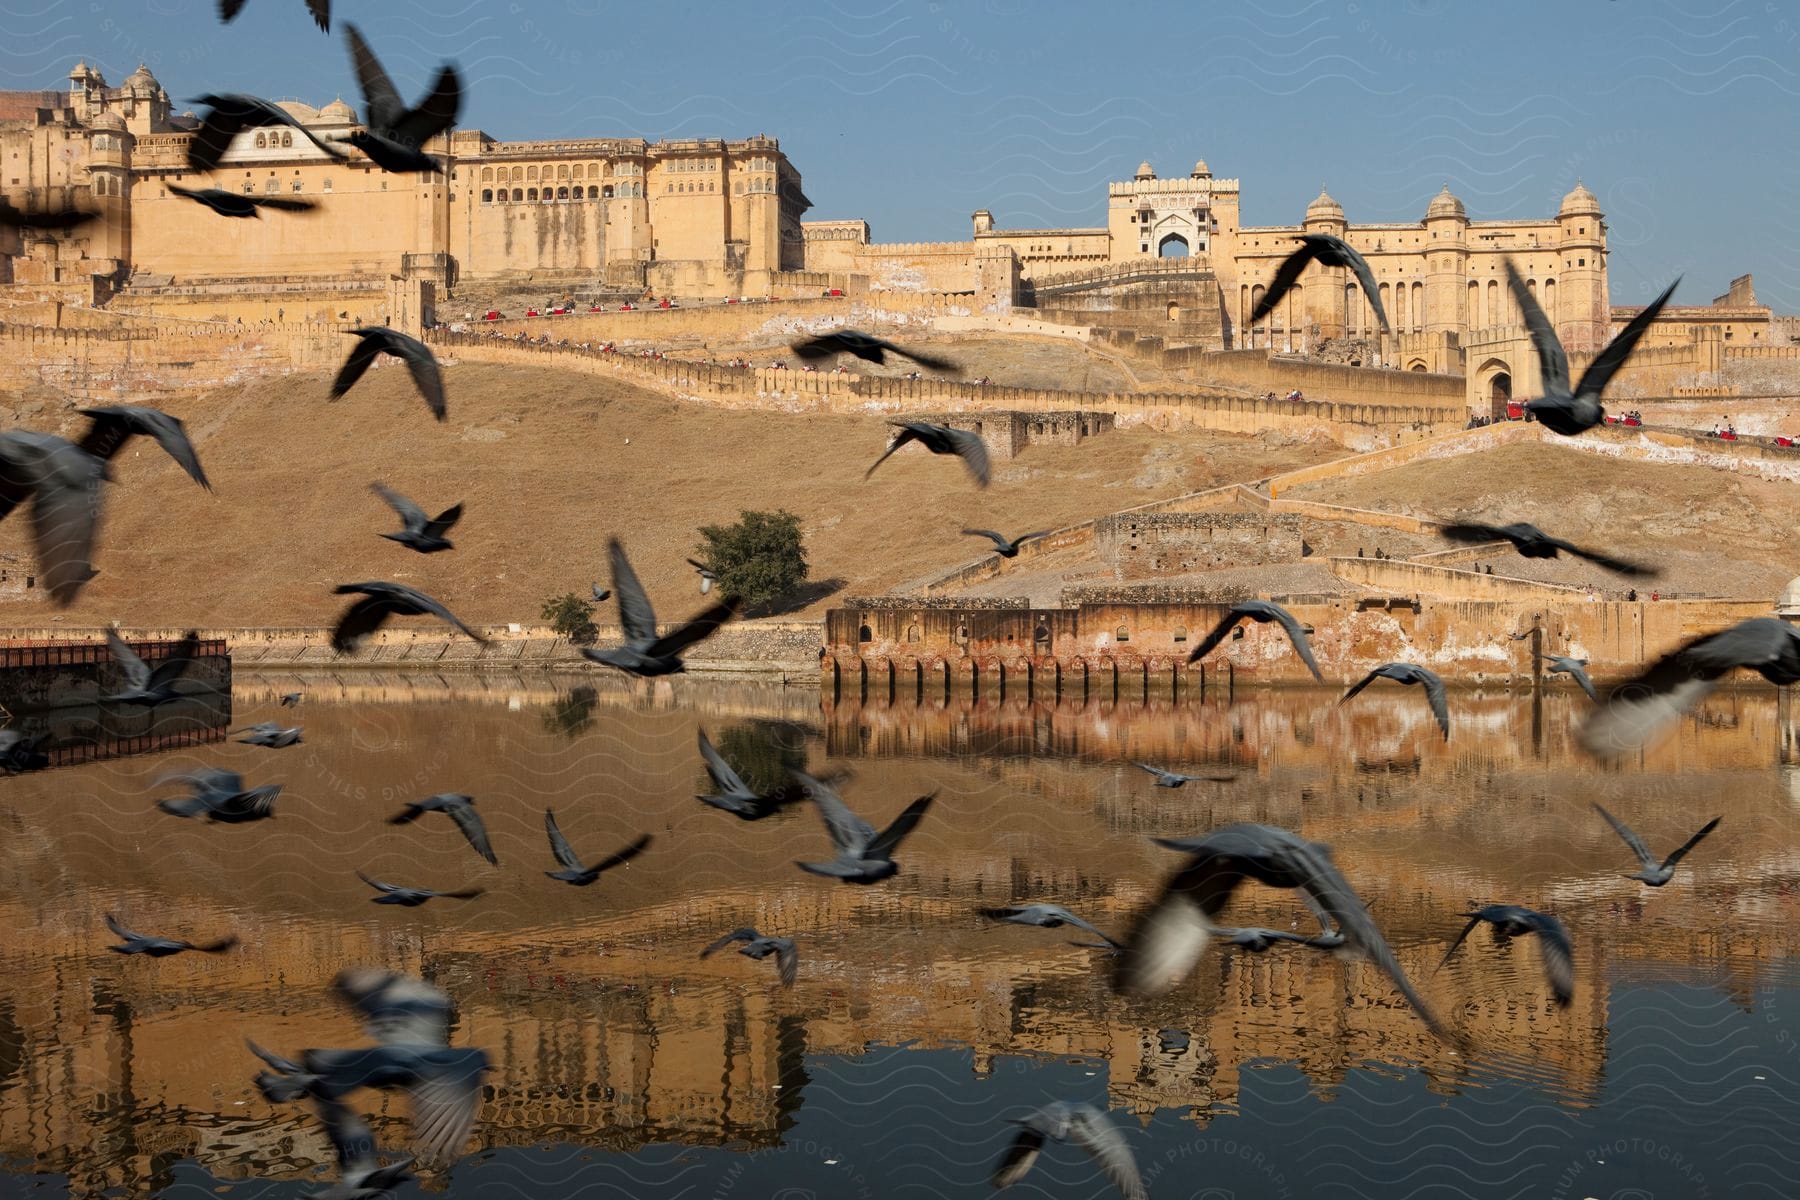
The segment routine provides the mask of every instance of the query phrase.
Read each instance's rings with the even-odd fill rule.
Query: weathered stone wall
[[[156,397],[233,385],[253,376],[336,363],[347,351],[346,326],[318,324],[234,327],[148,321],[99,328],[53,328],[0,324],[0,389],[17,392],[41,386],[78,400],[154,403]]]
[[[1229,567],[1293,562],[1302,558],[1303,542],[1299,521],[1292,517],[1221,513],[1125,513],[1102,518],[1094,524],[1097,555],[1117,580],[1129,581]]]

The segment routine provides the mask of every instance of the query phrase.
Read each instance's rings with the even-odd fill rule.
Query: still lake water
[[[981,1197],[1011,1134],[1005,1119],[1054,1098],[1103,1106],[1129,1139],[1153,1197],[1790,1197],[1800,1190],[1800,823],[1800,728],[1786,701],[1762,685],[1724,691],[1651,753],[1602,770],[1571,744],[1581,696],[1452,692],[1453,739],[1440,742],[1420,696],[1284,691],[1158,703],[824,703],[811,691],[687,680],[645,688],[594,676],[444,679],[361,674],[239,677],[229,702],[164,711],[157,731],[190,743],[269,718],[305,726],[305,743],[278,752],[227,743],[170,746],[0,781],[0,1196],[299,1197],[329,1179],[331,1154],[308,1105],[269,1106],[254,1089],[246,1036],[277,1050],[363,1044],[358,1024],[325,990],[344,964],[377,963],[432,978],[458,1001],[457,1042],[486,1047],[495,1064],[472,1151],[423,1193],[459,1197]],[[1426,995],[1472,1045],[1467,1055],[1437,1041],[1369,965],[1288,946],[1258,957],[1214,947],[1185,984],[1154,1002],[1114,997],[1101,960],[1060,931],[990,925],[973,910],[1020,899],[1060,902],[1117,934],[1178,861],[1149,842],[1245,819],[1287,826],[1329,844]],[[697,725],[755,775],[793,764],[851,773],[839,791],[877,827],[927,791],[940,799],[901,852],[898,877],[864,889],[800,873],[793,860],[829,857],[827,835],[809,805],[751,824],[702,805]],[[1552,1006],[1530,938],[1505,948],[1478,932],[1444,971],[1431,975],[1471,903],[1514,902],[1560,914],[1574,938],[1579,985],[1569,1010]],[[211,827],[154,812],[157,778],[201,764],[285,785],[274,822]],[[1660,892],[1630,881],[1631,854],[1588,805],[1597,799],[1635,827],[1660,856],[1717,814],[1725,821]],[[546,879],[545,807],[588,861],[653,833],[647,853],[585,890]],[[442,816],[389,827],[402,801],[442,790],[474,794],[501,863],[488,867]],[[1093,1198],[1116,1195],[1079,1150],[1053,1144],[1014,1195]],[[108,953],[107,911],[142,930],[203,941],[237,931],[238,951],[150,960]],[[799,985],[781,990],[772,963],[697,950],[742,923],[799,940]],[[1246,886],[1227,912],[1233,923],[1310,928],[1295,894]],[[487,893],[412,909],[373,905],[357,870],[393,882]],[[1237,772],[1236,783],[1156,790],[1133,760]],[[405,1098],[363,1093],[384,1147],[407,1142]]]

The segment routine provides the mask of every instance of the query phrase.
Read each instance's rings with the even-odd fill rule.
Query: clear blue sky
[[[1077,4],[1008,0],[740,0],[732,4],[645,0],[334,0],[334,35],[319,34],[300,0],[250,0],[232,26],[217,23],[214,0],[14,0],[0,52],[0,87],[58,87],[78,57],[100,67],[114,85],[143,59],[178,101],[205,91],[248,91],[277,99],[357,100],[342,42],[342,21],[357,21],[405,92],[419,90],[442,59],[460,62],[472,90],[462,122],[501,137],[776,135],[804,176],[814,218],[866,217],[879,241],[966,239],[972,209],[989,207],[1002,227],[1101,224],[1106,180],[1126,177],[1147,157],[1162,175],[1184,174],[1203,156],[1217,176],[1241,178],[1246,223],[1293,223],[1324,183],[1353,220],[1413,220],[1447,181],[1477,218],[1540,217],[1582,176],[1609,214],[1614,302],[1643,302],[1678,272],[1687,276],[1676,302],[1705,302],[1746,270],[1776,310],[1800,313],[1800,0],[1147,0]]]

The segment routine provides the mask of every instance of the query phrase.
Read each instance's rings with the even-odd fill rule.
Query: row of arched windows
[[[540,166],[483,167],[479,180],[484,183],[502,182],[531,183],[554,180],[558,181],[600,179],[603,175],[602,164],[596,162],[584,164],[561,164]],[[630,174],[635,173],[620,168],[614,174]]]
[[[117,196],[121,196],[121,180],[116,177],[105,175],[95,175],[92,181],[93,194]]]
[[[291,148],[293,144],[291,131],[283,131],[258,132],[255,136],[254,144],[257,149],[270,148]]]
[[[615,184],[570,187],[566,186],[538,188],[482,189],[480,195],[482,203],[577,201],[615,198]],[[623,183],[617,186],[619,196],[642,195],[641,185]]]
[[[1459,322],[1470,328],[1517,324],[1522,318],[1507,288],[1497,279],[1467,281],[1467,306]],[[1422,282],[1381,283],[1377,291],[1391,327],[1396,333],[1422,332],[1427,324]],[[1343,313],[1346,335],[1366,337],[1379,329],[1372,306],[1361,287],[1354,283],[1345,284]],[[1297,284],[1281,301],[1272,323],[1296,331],[1305,324],[1304,288]],[[1554,324],[1557,314],[1557,287],[1554,279],[1526,279],[1527,290]],[[1266,293],[1263,284],[1240,288],[1239,329],[1250,335],[1250,317]]]

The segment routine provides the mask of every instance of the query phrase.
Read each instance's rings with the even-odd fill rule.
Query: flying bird
[[[281,1103],[309,1095],[321,1104],[335,1103],[365,1087],[404,1087],[411,1097],[413,1148],[422,1163],[445,1163],[456,1156],[472,1132],[481,1101],[482,1075],[491,1067],[487,1054],[480,1049],[449,1047],[452,1007],[449,997],[439,989],[420,980],[373,968],[350,968],[338,974],[332,989],[363,1016],[367,1030],[378,1045],[359,1049],[302,1051],[298,1063],[250,1046],[271,1069],[256,1076],[257,1085],[268,1099]]]
[[[1539,659],[1546,664],[1546,674],[1564,673],[1569,675],[1596,704],[1599,700],[1596,689],[1586,670],[1587,660],[1558,655],[1539,655]]]
[[[1309,263],[1316,261],[1323,267],[1347,267],[1352,271],[1369,301],[1383,333],[1391,333],[1391,328],[1380,297],[1378,284],[1368,263],[1348,242],[1330,234],[1311,233],[1296,235],[1303,244],[1280,264],[1264,295],[1257,303],[1250,317],[1252,327],[1274,310],[1279,302],[1301,277]]]
[[[657,635],[654,611],[619,542],[615,538],[608,543],[614,589],[617,595],[626,644],[622,647],[600,650],[584,647],[580,651],[588,660],[615,667],[638,676],[658,676],[686,671],[679,653],[709,636],[735,615],[737,602],[729,597],[700,613],[685,624],[664,635]]]
[[[545,826],[551,850],[561,870],[544,873],[549,877],[577,886],[585,887],[595,882],[603,872],[627,862],[641,854],[653,840],[650,834],[641,835],[634,842],[590,867],[584,866],[558,827],[552,810],[545,809]]]
[[[102,216],[99,211],[68,207],[44,211],[26,211],[18,209],[0,196],[0,228],[31,229],[59,229],[65,232],[70,232]]]
[[[1025,533],[1014,539],[1009,540],[996,531],[966,528],[961,531],[964,536],[984,536],[995,543],[995,552],[999,557],[1010,559],[1016,557],[1023,543],[1029,540],[1041,538],[1048,534],[1048,530]]]
[[[1438,533],[1449,540],[1471,544],[1508,540],[1522,557],[1533,559],[1555,559],[1561,551],[1591,561],[1605,569],[1625,576],[1654,577],[1659,573],[1656,569],[1583,548],[1561,539],[1550,536],[1529,523],[1513,523],[1502,527],[1475,523],[1453,523],[1439,526]]]
[[[483,895],[483,888],[477,887],[455,891],[439,891],[395,885],[380,881],[358,871],[358,877],[381,894],[372,898],[371,903],[412,907],[419,906],[434,898],[472,899]]]
[[[754,928],[743,927],[734,930],[708,945],[699,955],[703,959],[735,942],[742,941],[747,943],[738,949],[739,954],[761,961],[772,954],[776,956],[779,977],[784,987],[793,987],[797,977],[798,956],[793,939],[761,935]]]
[[[461,80],[454,65],[444,64],[428,95],[417,108],[410,109],[355,25],[345,24],[353,65],[364,100],[367,127],[352,132],[347,139],[386,172],[442,174],[442,167],[421,149],[431,138],[449,131],[459,113],[462,94]]]
[[[166,185],[169,192],[205,206],[219,215],[232,218],[260,218],[260,210],[266,208],[286,212],[305,212],[314,210],[317,206],[313,201],[279,196],[250,194],[214,188],[195,190],[187,189],[171,183]]]
[[[274,817],[274,804],[282,789],[282,785],[269,785],[247,790],[237,772],[214,768],[204,768],[193,772],[167,777],[158,781],[158,785],[174,782],[186,782],[192,790],[189,797],[159,801],[157,806],[161,811],[179,817],[190,818],[204,815],[210,823],[245,823]]]
[[[444,812],[451,818],[477,853],[491,864],[497,865],[497,858],[491,846],[485,826],[479,814],[475,809],[473,797],[463,794],[434,794],[421,800],[409,802],[400,813],[389,819],[389,824],[397,825],[410,823],[431,812]]]
[[[1257,927],[1234,928],[1230,927],[1220,927],[1213,930],[1221,940],[1255,954],[1265,953],[1279,943],[1283,942],[1307,945],[1317,944],[1314,937],[1290,931],[1283,931]]]
[[[330,10],[330,0],[305,0],[307,9],[322,32],[329,32]],[[219,0],[219,11],[221,22],[228,23],[236,17],[244,6],[246,0]]]
[[[1476,926],[1484,922],[1492,923],[1496,940],[1505,942],[1516,936],[1537,934],[1547,979],[1557,1004],[1566,1008],[1572,1000],[1574,984],[1574,968],[1571,943],[1565,927],[1556,917],[1518,906],[1506,905],[1489,905],[1461,915],[1470,919],[1454,941],[1439,966],[1440,971]]]
[[[1410,982],[1364,904],[1333,863],[1328,846],[1308,841],[1286,829],[1257,824],[1232,824],[1197,839],[1177,840],[1153,839],[1160,845],[1189,855],[1189,861],[1170,878],[1159,898],[1140,913],[1115,968],[1114,988],[1139,995],[1162,995],[1188,974],[1204,952],[1215,931],[1214,919],[1223,911],[1239,884],[1249,878],[1270,887],[1303,889],[1338,924],[1346,945],[1365,954],[1392,979],[1432,1031],[1443,1034],[1443,1027]]]
[[[1633,678],[1610,689],[1604,702],[1598,704],[1578,731],[1577,738],[1588,752],[1603,757],[1642,747],[1659,734],[1665,726],[1700,703],[1721,678],[1740,667],[1749,667],[1780,687],[1800,682],[1800,629],[1779,618],[1755,618],[1688,642],[1651,665]]]
[[[1543,396],[1526,404],[1525,409],[1555,433],[1573,437],[1604,422],[1605,416],[1600,400],[1605,387],[1620,369],[1671,298],[1679,278],[1639,314],[1593,359],[1577,385],[1570,389],[1568,358],[1551,324],[1509,259],[1506,263],[1509,288],[1519,308],[1539,358]]]
[[[686,560],[697,572],[699,579],[699,592],[703,595],[709,594],[717,580],[718,576],[712,568],[691,558]]]
[[[208,94],[188,102],[210,108],[188,142],[187,157],[189,170],[197,172],[211,172],[218,167],[223,155],[237,135],[248,129],[277,126],[296,131],[333,159],[342,159],[342,153],[321,139],[282,108],[258,97],[242,94]]]
[[[116,952],[129,955],[146,955],[159,958],[190,951],[212,954],[223,953],[238,945],[238,939],[234,934],[215,942],[202,944],[137,933],[124,926],[115,915],[109,913],[104,916],[106,924],[113,934],[122,940],[122,944],[107,947]]]
[[[896,874],[899,868],[891,855],[911,832],[934,801],[935,793],[916,799],[880,833],[849,809],[839,796],[822,781],[798,771],[792,771],[793,778],[805,788],[817,806],[835,847],[836,858],[826,863],[796,862],[802,869],[813,874],[836,878],[848,883],[871,884]]]
[[[1324,681],[1314,656],[1304,628],[1285,608],[1271,602],[1251,600],[1231,605],[1226,614],[1214,628],[1188,656],[1188,663],[1197,662],[1224,640],[1225,636],[1240,622],[1248,620],[1261,624],[1273,621],[1279,624],[1318,683]]]
[[[1377,667],[1348,690],[1339,700],[1340,705],[1351,699],[1378,678],[1388,679],[1406,685],[1422,685],[1434,716],[1446,740],[1450,733],[1445,687],[1440,677],[1428,669],[1411,664],[1389,663]]]
[[[379,630],[391,616],[435,616],[477,642],[485,644],[488,639],[465,624],[438,601],[410,587],[386,581],[366,581],[341,585],[333,589],[333,594],[358,594],[365,597],[352,603],[340,617],[332,636],[332,648],[340,654],[353,652],[367,636]]]
[[[107,630],[108,648],[127,685],[120,691],[100,698],[105,701],[153,707],[178,698],[180,694],[173,685],[191,666],[198,648],[199,638],[197,631],[189,631],[164,660],[153,670],[122,640],[114,629]]]
[[[865,480],[892,454],[910,442],[917,442],[934,454],[951,454],[961,457],[970,473],[980,487],[987,488],[991,476],[988,452],[984,441],[974,433],[919,421],[889,421],[900,429],[885,451],[865,473]]]
[[[791,786],[780,788],[766,795],[760,794],[750,787],[719,753],[701,728],[698,733],[698,746],[707,772],[718,791],[714,794],[695,796],[699,801],[732,814],[746,821],[757,820],[771,815],[788,803],[801,798],[799,790]]]
[[[1118,950],[1122,944],[1065,908],[1054,904],[1035,903],[1031,904],[979,909],[982,915],[992,920],[1030,926],[1055,929],[1066,925],[1081,929],[1100,937],[1108,946]]]
[[[263,722],[233,732],[248,735],[238,739],[240,743],[269,748],[286,748],[302,742],[302,726],[282,727],[276,722]]]
[[[301,701],[303,693],[299,692],[283,693],[280,698],[280,705],[286,707],[297,706]]]
[[[947,373],[959,373],[961,368],[951,361],[906,350],[891,342],[868,334],[846,329],[826,334],[793,344],[792,353],[805,360],[816,360],[840,354],[849,354],[877,365],[884,365],[886,353],[892,353],[911,360],[925,369]]]
[[[1224,783],[1234,781],[1236,777],[1232,775],[1193,775],[1169,771],[1140,761],[1136,766],[1155,777],[1155,786],[1174,789],[1196,781]]]
[[[323,1190],[307,1194],[304,1200],[384,1200],[399,1185],[414,1178],[410,1170],[413,1160],[411,1156],[404,1156],[387,1165],[382,1165],[372,1129],[366,1120],[343,1104],[318,1098],[315,1106],[333,1147],[339,1170],[339,1180]]]
[[[1092,1105],[1055,1101],[1022,1118],[1011,1119],[1020,1128],[992,1177],[993,1187],[1003,1189],[1021,1180],[1036,1163],[1047,1139],[1071,1143],[1087,1153],[1126,1200],[1148,1200],[1135,1159],[1123,1135]]]
[[[427,554],[452,549],[454,544],[444,536],[457,522],[463,513],[461,502],[445,510],[436,517],[430,517],[410,499],[376,482],[370,486],[401,518],[404,528],[399,532],[381,534],[383,538],[395,541],[421,553]]]
[[[90,562],[99,519],[101,482],[111,481],[110,462],[134,434],[152,436],[201,487],[212,490],[180,420],[162,412],[139,406],[113,406],[82,411],[92,422],[79,443],[25,429],[0,433],[0,520],[27,497],[35,497],[32,516],[41,577],[55,604],[66,606],[97,573]]]
[[[385,353],[401,359],[405,364],[417,389],[438,421],[447,420],[447,407],[441,371],[434,355],[424,343],[407,335],[383,326],[353,328],[347,332],[362,339],[350,352],[330,389],[329,399],[335,401],[347,393],[363,376],[377,357]]]
[[[1602,806],[1595,802],[1593,806],[1638,857],[1641,870],[1627,877],[1639,880],[1650,887],[1659,888],[1670,882],[1677,864],[1703,839],[1709,835],[1722,821],[1722,817],[1715,817],[1665,858],[1660,864],[1655,860],[1642,840],[1636,833]]]
[[[597,583],[591,583],[591,588],[593,599],[596,603],[605,602],[611,595],[611,590],[607,588],[603,588]]]

